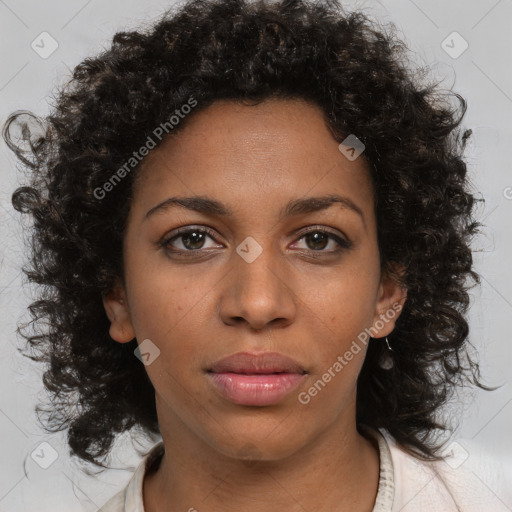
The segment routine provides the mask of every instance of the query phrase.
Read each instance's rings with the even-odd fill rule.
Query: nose
[[[285,267],[285,261],[274,253],[271,248],[266,247],[254,261],[246,260],[237,253],[233,253],[230,271],[224,280],[219,284],[222,288],[220,296],[219,310],[222,321],[228,325],[246,322],[252,329],[259,330],[263,329],[270,324],[283,327],[293,322],[296,314],[297,297],[292,288],[291,269]]]

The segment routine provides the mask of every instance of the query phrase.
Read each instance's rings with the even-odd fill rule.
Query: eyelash
[[[316,250],[307,249],[303,250],[316,255],[324,253],[330,255],[338,253],[344,250],[352,249],[353,243],[347,239],[343,238],[320,226],[315,226],[305,231],[302,232],[297,240],[300,240],[313,233],[322,233],[335,241],[339,246],[337,249],[329,251],[321,250]],[[215,241],[215,237],[210,229],[208,229],[192,226],[189,226],[179,229],[170,236],[163,239],[160,245],[168,251],[174,254],[179,253],[183,254],[190,253],[199,253],[205,249],[187,250],[169,248],[169,244],[173,241],[180,238],[184,235],[194,232],[204,234],[206,234]]]

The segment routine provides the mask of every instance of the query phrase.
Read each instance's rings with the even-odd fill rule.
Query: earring
[[[389,342],[387,337],[386,335],[385,341],[389,350],[383,353],[379,362],[379,366],[384,369],[387,370],[391,369],[394,365],[394,362],[392,357],[391,356],[390,352],[392,352],[393,351],[389,344]]]

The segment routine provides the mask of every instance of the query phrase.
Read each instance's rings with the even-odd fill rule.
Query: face
[[[183,129],[146,156],[136,183],[124,243],[125,280],[103,300],[111,322],[110,337],[123,344],[136,337],[140,345],[146,339],[146,370],[155,388],[160,431],[199,441],[225,455],[239,457],[247,443],[258,446],[259,457],[273,461],[293,454],[330,429],[355,426],[356,382],[367,350],[360,334],[372,326],[372,337],[382,338],[393,330],[398,308],[405,301],[404,292],[397,283],[381,274],[372,184],[364,154],[352,161],[346,158],[328,129],[320,108],[301,100],[271,100],[252,106],[221,100],[194,115]],[[294,360],[301,370],[295,380],[259,376],[263,388],[281,389],[272,395],[256,394],[264,403],[247,402],[248,381],[217,381],[208,370],[220,359],[240,351],[255,354],[275,351]],[[197,196],[214,200],[191,203],[189,208],[166,200],[170,198],[189,198]],[[341,201],[310,201],[336,195]]]

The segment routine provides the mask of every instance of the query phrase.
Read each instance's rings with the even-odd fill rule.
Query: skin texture
[[[144,480],[144,501],[147,512],[169,510],[230,511],[333,510],[372,511],[378,485],[379,458],[376,446],[356,430],[356,381],[365,356],[364,348],[305,406],[296,397],[318,380],[364,329],[372,326],[394,304],[404,305],[406,293],[396,282],[381,274],[371,178],[363,155],[351,162],[343,156],[326,125],[320,108],[301,100],[272,100],[253,106],[219,100],[190,119],[186,127],[147,155],[135,188],[124,241],[125,280],[103,300],[111,325],[110,336],[119,343],[149,339],[160,349],[160,355],[146,369],[156,392],[157,415],[166,451],[159,469]],[[204,370],[216,360],[238,351],[277,351],[296,359],[308,372],[301,386],[277,405],[262,407],[239,406],[226,400],[210,385]],[[289,200],[336,193],[347,197],[360,208],[364,217],[336,203],[326,210],[279,219],[279,213]],[[206,215],[175,207],[144,217],[149,210],[170,196],[207,196],[223,203],[233,211],[232,217]],[[159,244],[182,226],[211,227],[214,237],[206,236],[203,244],[190,240],[189,257],[174,255],[169,248],[187,250],[182,237],[174,240],[167,250]],[[353,243],[351,249],[340,248],[332,237],[327,245],[301,233],[304,228],[318,225]],[[235,249],[250,235],[264,250],[251,264],[242,259]],[[373,338],[383,338],[393,330],[397,314]]]

